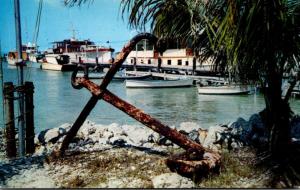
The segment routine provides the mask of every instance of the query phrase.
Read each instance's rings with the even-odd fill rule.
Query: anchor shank
[[[63,155],[65,151],[68,147],[71,141],[76,135],[78,131],[90,113],[95,106],[98,100],[98,97],[96,96],[92,96],[87,103],[84,108],[81,112],[80,114],[73,125],[68,132],[62,143],[60,150],[60,155]]]

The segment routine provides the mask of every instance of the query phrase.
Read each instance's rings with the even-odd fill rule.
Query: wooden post
[[[6,153],[8,158],[11,158],[16,157],[16,141],[15,136],[16,134],[15,129],[14,110],[14,87],[12,82],[7,82],[5,83],[4,84],[4,99],[5,117],[5,128],[6,148]]]
[[[98,57],[95,58],[96,64],[97,67],[99,63],[98,62]]]
[[[28,154],[32,154],[35,152],[34,139],[34,134],[35,136],[34,129],[34,104],[33,99],[34,87],[33,82],[25,82],[25,105],[26,115],[25,113],[26,120],[25,118],[26,124],[26,153]]]
[[[193,64],[192,75],[195,75],[196,65],[196,58],[194,56],[193,60]]]
[[[160,59],[162,58],[158,58],[158,69],[157,67],[158,73],[160,73],[162,60]]]
[[[137,58],[134,58],[133,70],[136,71],[137,71],[136,64],[137,66]]]

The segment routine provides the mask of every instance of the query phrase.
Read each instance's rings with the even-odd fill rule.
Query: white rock
[[[225,129],[224,127],[218,126],[213,126],[209,128],[207,135],[203,143],[203,146],[214,150],[218,150],[220,148],[214,144],[213,144],[217,139],[217,133],[220,133],[224,131]]]
[[[120,126],[118,125],[120,124],[114,123],[111,124],[107,126],[104,127],[109,131],[110,131],[115,134],[119,134],[122,133],[122,130]]]
[[[49,129],[44,136],[44,139],[46,143],[47,143],[54,140],[54,139],[59,138],[60,135],[61,137],[60,133],[59,128],[52,128],[54,129]]]
[[[189,133],[194,130],[198,130],[200,127],[197,123],[191,122],[185,122],[181,123],[177,130],[179,131],[182,130],[188,133]]]
[[[45,169],[41,168],[42,169],[33,168],[29,170],[24,170],[20,172],[20,175],[17,175],[12,178],[11,179],[6,181],[6,187],[15,188],[57,188],[54,181],[47,175],[47,171]]]
[[[191,179],[183,177],[175,173],[165,173],[158,176],[154,176],[156,177],[152,178],[152,181],[154,188],[191,188],[195,187],[195,185],[193,181]]]
[[[133,142],[137,145],[141,145],[149,140],[148,139],[148,138],[152,132],[148,129],[144,127],[138,126],[133,126],[123,125],[121,128]]]
[[[137,178],[128,177],[120,178],[113,177],[109,179],[108,178],[108,182],[106,186],[108,188],[143,188],[143,181],[141,179]]]
[[[58,127],[59,128],[65,129],[66,132],[69,131],[69,130],[72,126],[72,124],[66,123],[63,124]]]

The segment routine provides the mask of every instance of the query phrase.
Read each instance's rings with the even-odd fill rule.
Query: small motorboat
[[[250,86],[248,85],[224,85],[220,86],[203,86],[205,87],[198,86],[198,92],[199,94],[214,95],[234,95],[249,94],[252,90]]]
[[[127,88],[172,88],[185,87],[189,87],[193,86],[193,79],[166,79],[164,80],[126,80],[125,83],[127,84],[125,84]]]

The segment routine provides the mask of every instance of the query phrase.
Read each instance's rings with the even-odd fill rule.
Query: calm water
[[[160,89],[126,89],[124,82],[113,82],[109,85],[109,89],[123,99],[142,109],[146,112],[159,119],[165,124],[178,126],[183,122],[192,122],[197,123],[203,127],[208,127],[217,124],[233,121],[238,117],[243,117],[247,120],[251,114],[259,111],[264,108],[264,98],[260,95],[226,96],[198,95],[196,87],[190,88]],[[25,69],[25,76],[26,80],[34,82],[35,88],[34,98],[35,108],[35,118],[36,132],[49,128],[52,128],[64,123],[73,123],[90,97],[91,95],[86,89],[76,90],[71,87],[70,82],[70,77],[71,73],[65,73],[53,71],[46,71],[39,69],[39,64],[34,64]],[[109,124],[113,123],[126,124],[139,124],[136,121],[130,118],[125,114],[103,101],[100,100],[88,118],[90,120],[100,124]],[[4,72],[4,81],[13,81],[15,85],[17,82],[17,69],[8,67],[6,63],[3,64]],[[300,112],[300,100],[292,100],[291,104],[295,112]],[[1,114],[0,121],[2,127],[3,125],[3,106],[0,107]]]

